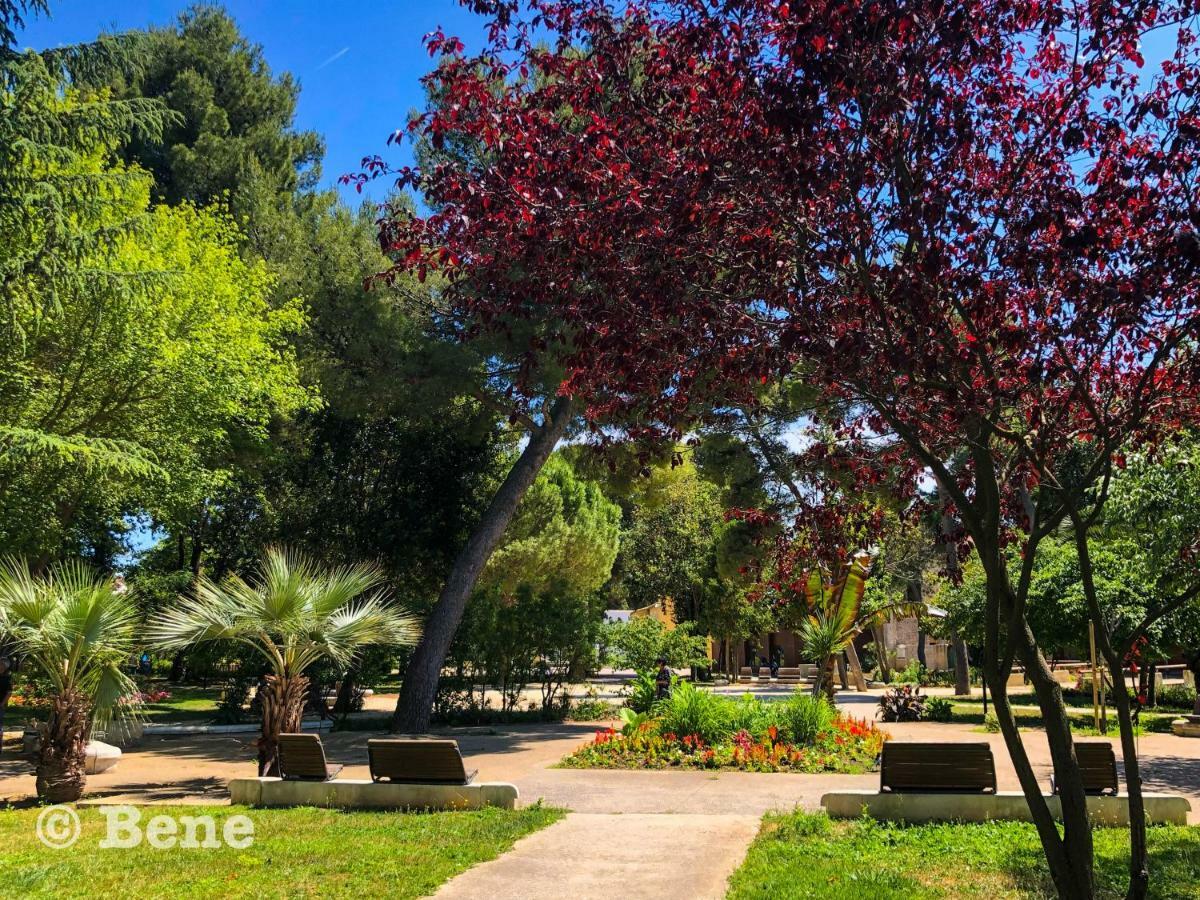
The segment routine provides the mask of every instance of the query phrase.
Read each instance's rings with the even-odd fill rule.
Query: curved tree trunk
[[[283,733],[298,733],[301,728],[303,712],[308,691],[309,679],[303,676],[281,677],[267,674],[261,687],[262,693],[261,701],[262,719],[261,733],[258,743],[258,772],[260,777],[276,777],[280,775],[278,756],[279,735]]]
[[[493,551],[499,543],[521,500],[565,432],[573,414],[571,397],[558,397],[551,405],[540,428],[532,434],[525,448],[494,496],[491,503],[456,559],[437,602],[425,623],[421,639],[408,665],[391,726],[392,733],[420,734],[428,731],[433,706],[444,661],[476,583]]]
[[[48,803],[65,803],[77,801],[82,795],[86,780],[85,766],[87,741],[90,730],[90,704],[80,692],[69,692],[53,697],[48,718],[39,728],[40,743],[36,764],[36,791],[39,799]]]

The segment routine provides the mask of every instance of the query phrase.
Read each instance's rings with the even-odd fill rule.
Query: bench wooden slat
[[[962,743],[948,744],[919,742],[886,741],[883,747],[881,766],[881,790],[918,792],[925,791],[969,792],[996,792],[996,783],[994,760],[988,743]]]
[[[369,740],[367,745],[372,780],[411,783],[444,784],[469,784],[477,772],[467,772],[456,740],[390,738]]]

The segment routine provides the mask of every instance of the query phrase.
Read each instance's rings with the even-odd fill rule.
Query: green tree
[[[623,622],[614,622],[606,625],[603,640],[608,658],[613,666],[641,672],[653,671],[659,658],[665,659],[668,665],[674,668],[702,666],[708,662],[704,638],[695,634],[695,628],[690,622],[671,627],[650,616],[638,616]]]
[[[248,43],[230,16],[218,6],[198,4],[181,13],[175,26],[152,29],[141,43],[137,68],[112,84],[117,98],[155,98],[175,114],[161,135],[129,141],[122,149],[126,160],[148,170],[154,178],[156,199],[174,205],[189,201],[203,206],[227,196],[235,215],[257,221],[264,188],[271,202],[282,196],[288,200],[297,190],[316,184],[323,145],[317,133],[294,130],[293,123],[300,86],[288,72],[276,77],[265,60],[261,46]],[[261,247],[255,247],[260,257],[273,258]],[[255,245],[257,233],[251,228],[251,243]]]
[[[552,457],[523,498],[500,546],[489,560],[451,652],[460,669],[471,672],[473,680],[499,687],[506,711],[514,708],[524,687],[533,680],[541,682],[543,710],[563,702],[563,685],[570,673],[580,674],[593,663],[601,610],[593,598],[608,579],[620,544],[621,508],[605,497],[598,483],[580,477],[562,454]]]
[[[620,544],[620,507],[606,498],[597,483],[578,478],[570,464],[560,456],[553,456],[522,500],[501,544],[491,557],[480,581],[480,589],[511,597],[522,587],[535,593],[552,592],[586,598],[608,582]]]

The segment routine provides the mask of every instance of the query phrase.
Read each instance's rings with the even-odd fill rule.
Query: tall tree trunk
[[[303,676],[282,677],[268,674],[262,684],[263,695],[261,699],[262,720],[261,733],[258,743],[258,767],[259,777],[276,777],[280,775],[278,753],[279,735],[285,733],[298,733],[301,729],[303,712],[307,695],[309,680]]]
[[[1130,832],[1130,864],[1127,900],[1140,900],[1146,896],[1149,882],[1147,838],[1140,772],[1129,697],[1124,676],[1124,660],[1121,654],[1113,645],[1106,620],[1103,614],[1095,588],[1094,575],[1087,538],[1087,529],[1077,511],[1070,509],[1084,595],[1095,630],[1099,648],[1112,676],[1114,704],[1117,709],[1129,810]]]
[[[203,555],[203,543],[200,536],[202,525],[198,524],[190,529],[192,537],[190,558],[188,562],[188,567],[192,577],[191,582],[194,588],[201,572]],[[184,678],[186,666],[187,649],[181,649],[175,652],[167,678],[170,683],[178,683]],[[184,561],[184,541],[182,533],[178,540],[178,552],[181,568]],[[203,522],[203,504],[200,515]]]
[[[953,652],[955,656],[955,696],[969,696],[971,692],[969,661],[966,643],[956,632],[952,631],[951,635]]]
[[[878,624],[871,625],[872,636],[878,661],[879,679],[886,683],[891,681],[891,670],[887,658],[882,626]]]
[[[1022,742],[1008,699],[1007,675],[985,661],[986,673],[998,722],[1046,856],[1051,875],[1060,897],[1066,900],[1091,900],[1093,893],[1092,841],[1082,784],[1059,687],[1043,661],[1041,667],[1023,658],[1027,672],[1037,671],[1031,678],[1042,712],[1062,805],[1064,828],[1061,836],[1044,798],[1041,787]],[[1053,694],[1058,691],[1057,710]]]
[[[977,540],[977,551],[987,577],[984,666],[1000,728],[1042,845],[1053,882],[1062,900],[1090,900],[1094,895],[1094,871],[1092,834],[1083,787],[1061,689],[1039,648],[1025,616],[1019,610],[1018,598],[1008,578],[1007,562],[997,540],[986,545]],[[1007,683],[1009,674],[1007,660],[1003,672],[1000,661],[1001,636],[1023,666],[1036,694],[1052,759],[1062,815],[1062,833],[1058,829],[1029,760],[1009,704]]]
[[[82,796],[86,780],[85,766],[87,741],[90,728],[90,704],[80,692],[68,691],[53,698],[47,720],[39,728],[40,743],[36,763],[36,790],[39,800],[54,804],[74,802]]]
[[[456,558],[437,602],[425,623],[421,639],[409,663],[392,721],[392,733],[427,733],[442,666],[471,594],[484,567],[501,539],[521,500],[565,432],[573,414],[571,397],[558,397],[551,405],[540,428],[531,434],[527,445],[499,488],[479,523]]]
[[[849,661],[849,667],[855,686],[857,692],[866,692],[868,688],[859,657],[853,640],[846,646],[846,654]]]
[[[843,655],[840,651],[835,657],[838,678],[842,689],[846,691],[849,687],[846,662]]]

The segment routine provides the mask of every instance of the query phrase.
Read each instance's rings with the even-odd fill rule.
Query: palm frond
[[[147,629],[152,642],[165,649],[177,649],[214,640],[232,640],[253,648],[267,659],[276,675],[285,676],[297,675],[322,657],[345,667],[368,645],[407,645],[415,643],[420,627],[405,610],[387,602],[378,568],[366,564],[324,571],[302,555],[275,546],[266,550],[251,584],[234,575],[217,584],[201,577],[190,597],[181,600],[180,604],[157,614]]]
[[[135,690],[132,681],[121,670],[134,649],[136,610],[132,600],[113,591],[109,581],[79,561],[56,565],[44,576],[34,577],[23,560],[9,559],[0,564],[0,624],[4,635],[31,666],[42,670],[60,692],[79,692],[86,696],[97,718],[106,719],[121,697]]]

